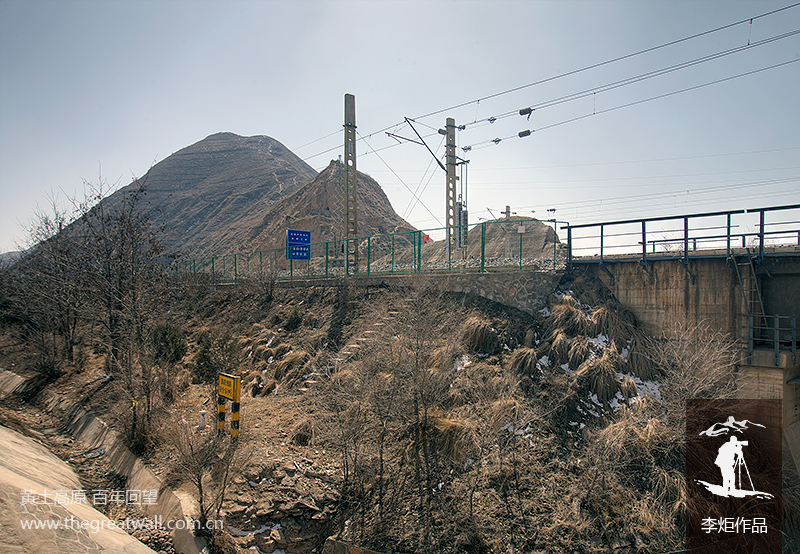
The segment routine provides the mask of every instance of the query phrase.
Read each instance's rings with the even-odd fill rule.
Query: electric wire
[[[598,111],[578,116],[532,130],[529,133],[542,131],[598,115],[656,100],[728,81],[799,62],[800,58],[797,58],[769,66],[693,86],[631,102]],[[467,151],[484,148],[492,144],[496,145],[503,141],[516,137],[522,137],[522,132],[502,138],[497,138],[462,147],[462,150]]]
[[[604,66],[689,41],[746,23],[751,24],[755,20],[763,18],[800,6],[800,1],[793,4],[712,29],[641,50],[636,52],[593,64],[561,74],[489,95],[424,114],[410,119],[432,128],[419,120],[472,104],[479,105],[483,101],[505,95],[514,92]],[[306,162],[314,158],[339,149],[340,145],[333,147],[304,158]],[[388,126],[369,135],[383,133],[391,129],[396,129],[404,123],[400,122]],[[304,145],[312,144],[336,134],[335,132]],[[398,145],[394,144],[389,146],[373,150],[375,152]],[[502,139],[494,139],[488,142],[498,144]],[[517,135],[512,135],[506,138],[512,138]]]
[[[416,206],[418,199],[418,195],[421,196],[427,188],[436,172],[432,172],[421,192],[419,189],[432,165],[435,160],[431,158],[420,180],[420,182],[417,186],[414,193],[401,217],[404,219]],[[435,151],[436,153],[440,150],[445,138],[443,135]]]
[[[442,109],[419,116],[413,119],[421,119],[490,99],[545,83],[624,60],[701,37],[769,16],[800,6],[800,1],[793,4],[767,12],[753,17],[749,17],[742,20],[699,33],[664,43],[655,47],[651,47],[629,54],[617,57],[606,61],[593,64],[558,75],[489,95],[473,100]]]
[[[617,81],[598,86],[526,107],[518,110],[514,110],[465,124],[465,128],[476,128],[516,115],[529,115],[534,111],[549,107],[584,98],[640,82],[730,55],[800,34],[800,28],[786,33],[767,38],[757,42],[739,46],[662,68]]]
[[[373,151],[384,164],[412,195],[416,197],[415,193],[411,189],[403,180],[391,167],[377,151],[373,150]],[[429,213],[441,223],[441,222],[431,210],[427,206],[420,198],[419,202],[425,209]],[[356,131],[356,132],[370,149],[371,145]]]
[[[784,178],[737,183],[733,184],[729,183],[717,186],[691,190],[673,190],[632,196],[628,195],[601,199],[593,202],[602,204],[605,212],[608,206],[629,205],[644,202],[650,202],[667,198],[673,198],[679,194],[693,195],[697,196],[746,188],[758,188],[790,183],[800,182],[800,176],[793,176]],[[557,209],[568,210],[590,204],[594,201],[583,198],[579,200],[552,203]],[[517,207],[521,210],[542,207],[539,205]],[[742,200],[743,196],[737,196],[737,200]]]
[[[292,148],[292,151],[296,151],[326,139],[338,134],[342,132],[341,130],[337,130],[320,138],[319,138],[306,143],[298,147]]]

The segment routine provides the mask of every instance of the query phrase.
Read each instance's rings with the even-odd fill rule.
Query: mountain
[[[147,212],[154,227],[162,229],[162,240],[166,254],[179,254],[181,259],[188,259],[284,247],[287,228],[311,231],[313,243],[341,239],[344,231],[344,166],[335,160],[319,174],[279,142],[267,136],[242,137],[231,133],[217,133],[177,152],[155,165],[139,180],[116,192],[103,201],[112,206],[142,182],[146,185]],[[358,173],[358,236],[413,231],[413,227],[394,212],[388,199],[378,183],[366,174]]]
[[[171,155],[151,168],[140,180],[145,182],[151,222],[155,226],[163,229],[162,241],[167,253],[179,253],[184,257],[197,257],[253,249],[255,244],[244,240],[241,231],[258,226],[265,221],[273,206],[315,176],[316,172],[277,140],[267,136],[242,137],[231,133],[217,133]],[[136,181],[105,199],[112,204],[121,199],[126,191],[137,186]]]
[[[310,181],[274,205],[269,221],[265,220],[263,225],[250,229],[250,240],[263,245],[264,249],[281,247],[285,244],[286,228],[310,231],[313,243],[343,239],[344,230],[345,166],[336,160],[330,162],[329,166]],[[362,237],[382,234],[411,232],[416,229],[396,213],[379,184],[367,174],[357,172],[357,185],[358,236]]]

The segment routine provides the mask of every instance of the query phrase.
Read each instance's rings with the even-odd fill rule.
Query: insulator
[[[519,138],[527,137],[527,136],[531,135],[531,130],[524,130],[518,133]]]
[[[466,146],[462,147],[462,149],[464,152],[468,152],[471,151],[472,147],[470,146]]]
[[[527,107],[520,110],[519,111],[519,115],[529,115],[531,114],[533,110],[531,107]]]

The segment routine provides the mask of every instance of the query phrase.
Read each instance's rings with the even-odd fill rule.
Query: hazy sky
[[[219,131],[275,137],[319,171],[341,152],[344,93],[356,94],[359,168],[382,184],[396,211],[420,229],[438,227],[444,223],[445,176],[425,147],[387,137],[385,129],[411,139],[415,132],[402,122],[409,116],[437,156],[444,155],[438,130],[450,116],[466,128],[458,133],[459,155],[469,160],[466,197],[471,223],[509,206],[520,215],[556,218],[577,223],[800,203],[800,34],[760,43],[800,29],[800,6],[760,17],[793,1],[700,0],[356,1],[0,0],[0,252],[15,249],[37,204],[45,208],[51,199],[81,195],[83,180],[123,185],[172,153]],[[741,21],[729,28],[584,71],[575,71]],[[731,51],[728,55],[641,80],[651,72]],[[670,93],[724,79],[728,80],[677,94]],[[529,119],[517,113],[525,107],[536,107]],[[595,90],[628,79],[639,82]],[[528,128],[534,133],[522,139],[516,134]]]

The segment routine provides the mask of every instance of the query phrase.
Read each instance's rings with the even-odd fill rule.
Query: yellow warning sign
[[[240,400],[241,378],[240,377],[227,374],[219,374],[218,395],[238,403]]]

